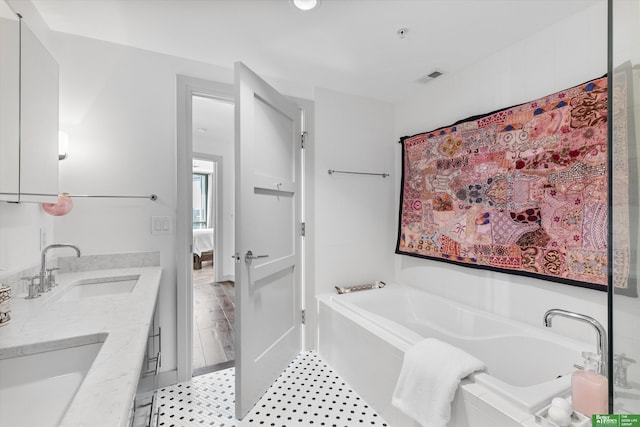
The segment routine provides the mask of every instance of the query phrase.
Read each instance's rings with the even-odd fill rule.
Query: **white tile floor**
[[[176,427],[198,425],[225,427],[275,426],[280,427],[303,426],[321,426],[340,427],[363,426],[387,426],[386,422],[371,408],[314,352],[306,352],[300,354],[287,368],[242,422],[234,418],[234,368],[227,369],[196,377],[190,381],[161,389],[158,394],[160,409],[159,426]]]

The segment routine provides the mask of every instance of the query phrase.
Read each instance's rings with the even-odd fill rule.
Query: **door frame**
[[[177,382],[183,382],[192,379],[193,300],[191,268],[192,264],[191,246],[192,242],[192,184],[191,177],[193,152],[192,131],[192,104],[191,100],[194,95],[208,97],[234,103],[234,85],[181,75],[177,75],[176,94],[177,107],[176,140],[176,169],[177,177],[176,198],[177,204],[176,225],[176,357]],[[302,349],[316,349],[316,333],[314,269],[314,218],[313,214],[314,184],[314,104],[312,100],[290,97],[304,113],[303,129],[306,133],[303,160],[304,164],[303,199],[303,220],[306,224],[306,234],[303,240],[303,267],[302,308],[307,312]],[[223,257],[234,255],[220,253],[219,263]]]
[[[192,376],[193,309],[193,295],[191,270],[193,261],[192,248],[192,160],[194,155],[193,151],[192,118],[192,96],[203,96],[233,103],[233,85],[214,82],[196,78],[177,75],[177,134],[176,159],[177,182],[176,195],[177,200],[176,225],[176,270],[177,278],[176,289],[177,315],[176,328],[177,378],[178,382],[189,381]],[[219,258],[225,254],[219,254]]]

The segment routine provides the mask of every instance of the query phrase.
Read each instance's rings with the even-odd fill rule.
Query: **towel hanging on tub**
[[[475,372],[485,370],[485,364],[473,356],[454,346],[433,338],[427,338],[414,345],[405,353],[401,370],[392,398],[392,404],[424,427],[444,427],[451,418],[451,404],[453,400],[461,379]]]

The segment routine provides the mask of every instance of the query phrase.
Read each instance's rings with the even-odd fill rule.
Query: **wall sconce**
[[[59,131],[58,133],[59,137],[58,144],[58,160],[63,160],[67,158],[68,154],[68,135],[67,133],[63,131]]]

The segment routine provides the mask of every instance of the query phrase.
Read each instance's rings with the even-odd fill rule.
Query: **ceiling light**
[[[292,0],[294,6],[301,10],[306,11],[311,10],[315,8],[319,5],[319,0]]]

